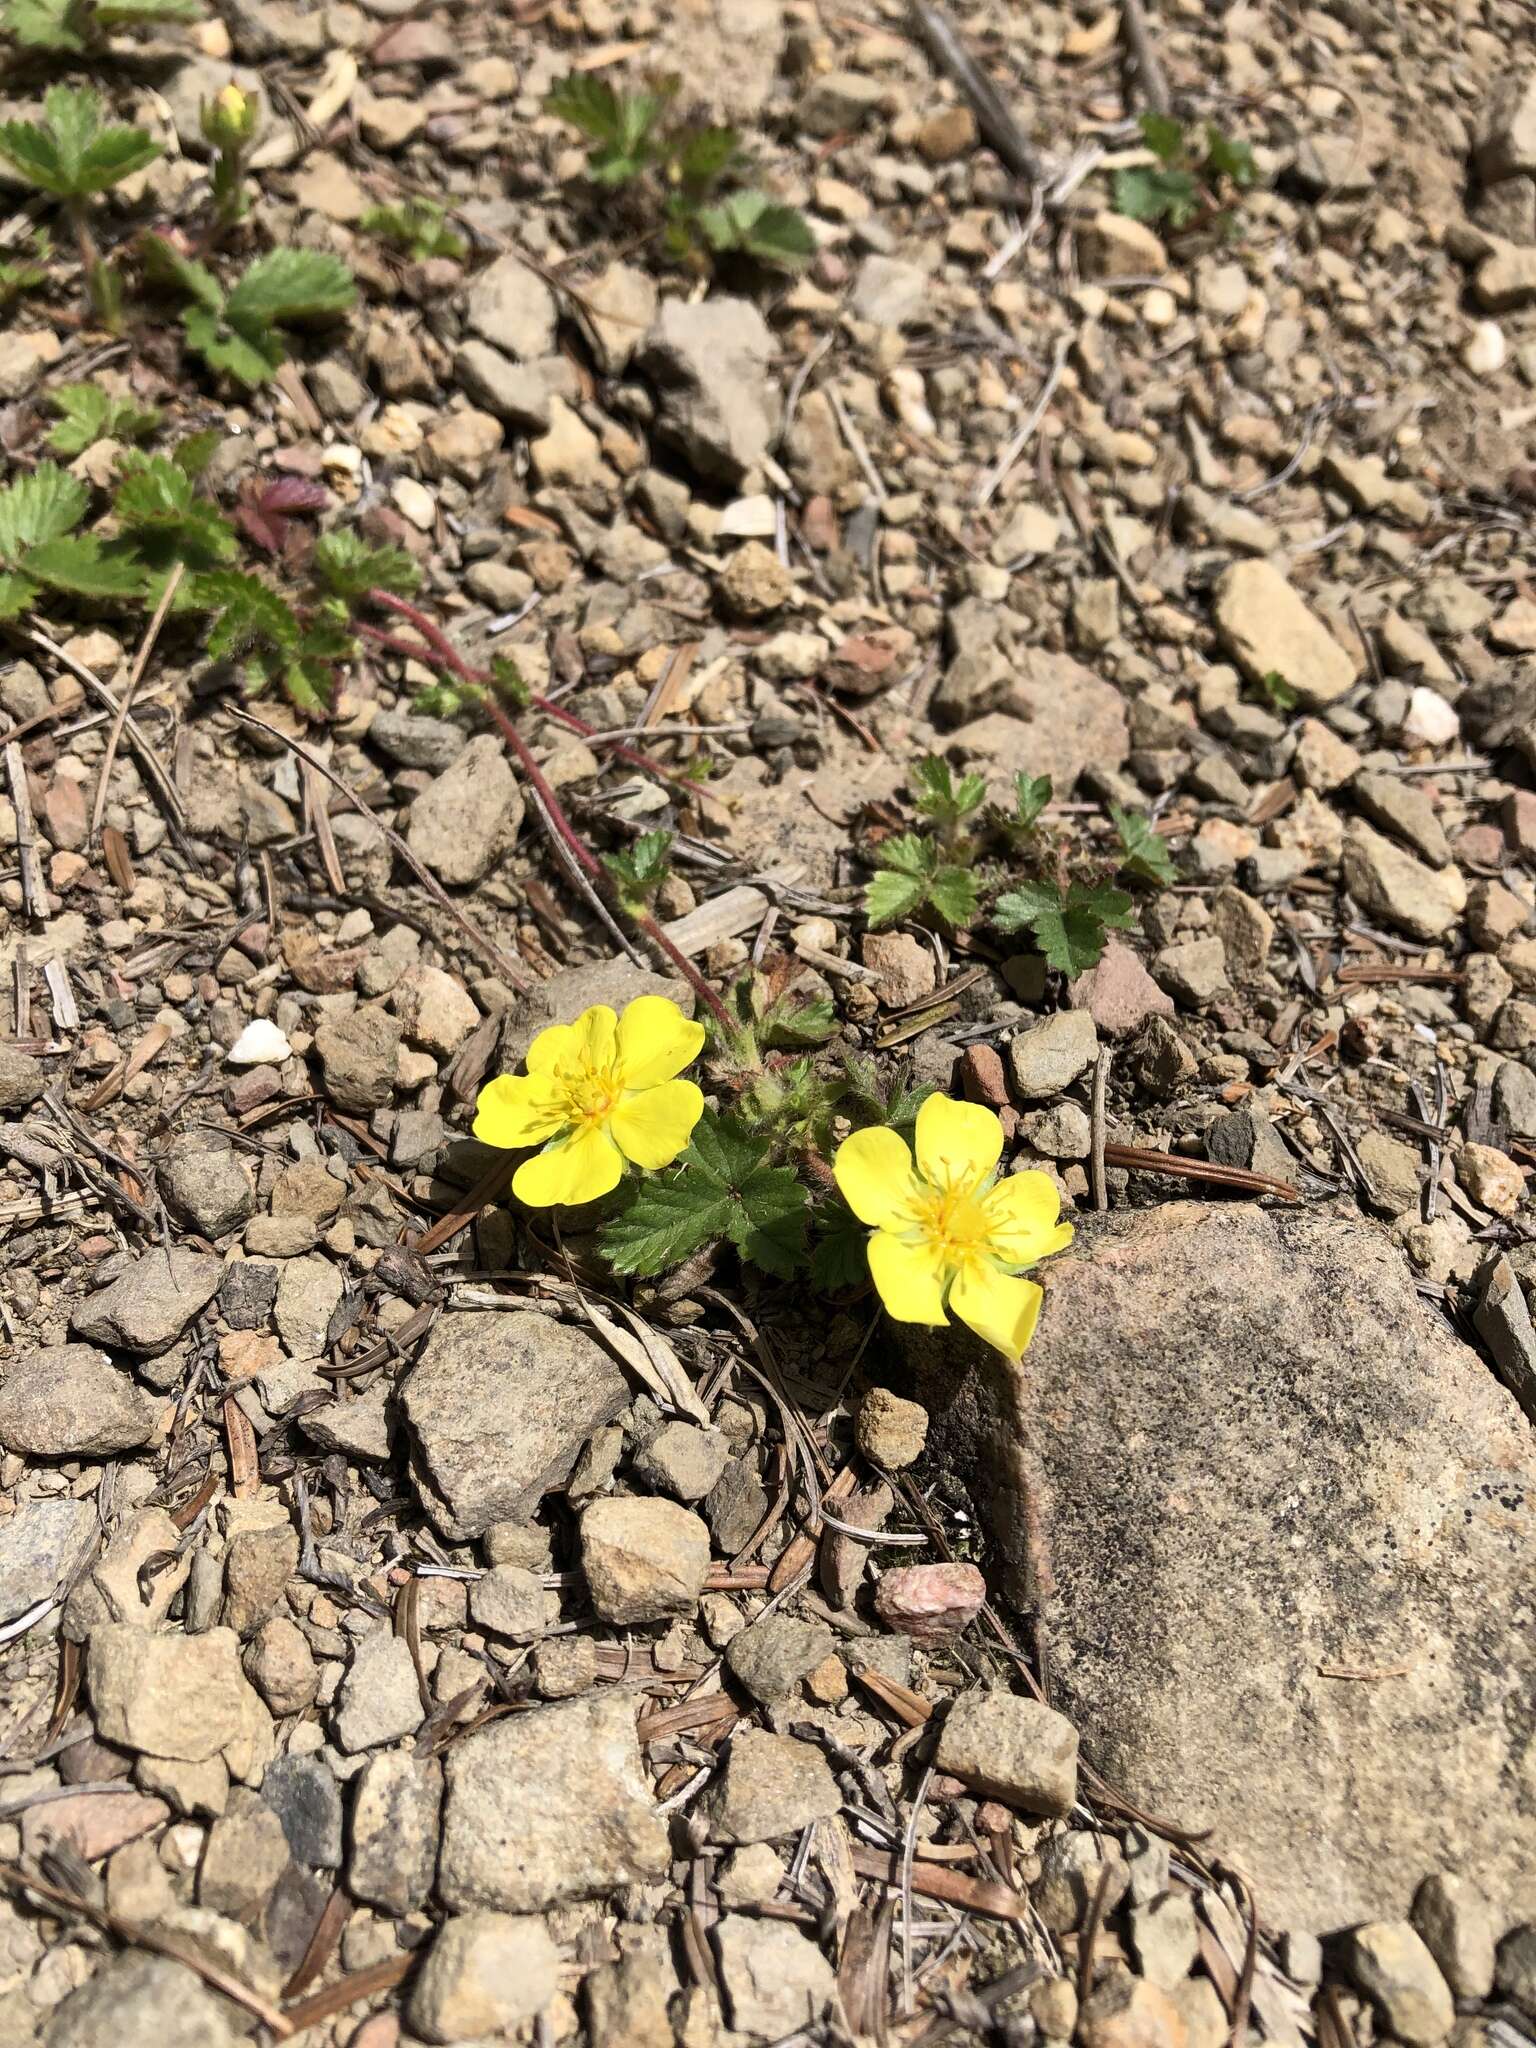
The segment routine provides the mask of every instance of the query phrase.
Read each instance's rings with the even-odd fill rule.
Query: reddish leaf
[[[319,513],[328,509],[332,502],[331,494],[323,484],[300,477],[282,477],[264,485],[258,503],[263,514]]]

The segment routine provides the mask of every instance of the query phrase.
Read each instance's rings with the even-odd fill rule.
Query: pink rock
[[[164,1801],[127,1788],[106,1793],[87,1793],[32,1806],[22,1818],[22,1847],[27,1854],[35,1855],[52,1843],[68,1840],[86,1862],[95,1862],[170,1820],[170,1809]]]
[[[1078,978],[1071,986],[1069,1000],[1072,1009],[1088,1008],[1097,1030],[1116,1039],[1130,1035],[1151,1015],[1174,1016],[1174,1003],[1155,983],[1134,951],[1111,937],[1097,967]]]
[[[875,1591],[874,1602],[877,1614],[889,1629],[920,1641],[958,1633],[976,1616],[986,1598],[986,1585],[981,1571],[971,1564],[939,1563],[894,1568],[885,1572]]]

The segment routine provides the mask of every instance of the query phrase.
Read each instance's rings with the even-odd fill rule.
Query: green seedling
[[[161,236],[150,236],[146,244],[146,269],[152,277],[180,291],[190,302],[181,315],[187,342],[215,372],[224,373],[249,389],[269,381],[287,357],[281,329],[336,318],[355,302],[356,284],[346,264],[328,252],[296,247],[277,248],[255,259],[228,293],[206,266],[183,255]]]
[[[733,1116],[722,1117],[706,1110],[676,1168],[639,1180],[626,1207],[603,1229],[602,1247],[618,1273],[654,1276],[724,1239],[744,1257],[775,1277],[790,1277],[804,1254],[810,1198],[792,1167],[772,1163],[772,1144]]]
[[[364,212],[359,224],[363,231],[375,235],[416,263],[434,259],[461,261],[469,254],[465,238],[446,224],[445,208],[430,199],[410,198],[397,204],[376,206]]]
[[[983,777],[970,772],[956,781],[947,761],[931,755],[920,760],[911,772],[914,808],[933,825],[932,834],[901,833],[882,841],[872,855],[877,870],[865,888],[864,909],[871,929],[879,929],[930,910],[951,928],[962,929],[974,919],[980,903],[981,885],[975,869],[975,847],[965,828],[985,803],[986,787]]]
[[[78,533],[90,503],[89,487],[52,462],[43,462],[31,473],[0,490],[0,619],[11,619],[30,611],[46,591],[98,601],[132,600],[142,593],[145,569],[135,549],[126,542],[104,542],[98,535]]]
[[[1278,670],[1269,670],[1262,675],[1255,686],[1275,712],[1284,715],[1295,709],[1299,700],[1295,689]]]
[[[162,416],[159,409],[140,407],[133,400],[117,397],[97,383],[85,382],[56,387],[47,396],[60,418],[47,437],[49,447],[65,457],[76,457],[101,440],[109,438],[126,444],[147,438],[159,426]]]
[[[1143,139],[1156,160],[1155,165],[1124,168],[1114,174],[1114,202],[1117,212],[1176,234],[1207,225],[1229,233],[1233,219],[1230,208],[1235,197],[1257,185],[1260,176],[1249,144],[1229,138],[1213,124],[1189,128],[1171,116],[1149,112],[1139,119]]]
[[[640,835],[626,848],[616,853],[601,855],[601,861],[611,880],[620,909],[633,920],[651,913],[658,890],[671,873],[670,850],[673,835],[667,830],[654,830]]]
[[[70,223],[83,268],[91,306],[98,319],[114,333],[122,326],[122,289],[119,275],[102,257],[90,225],[88,202],[156,160],[162,150],[142,128],[102,125],[100,97],[91,89],[55,86],[45,96],[43,122],[12,121],[0,124],[0,156],[26,181],[61,204]]]
[[[0,34],[9,35],[20,47],[64,55],[99,55],[110,35],[127,29],[162,26],[199,19],[203,12],[197,0],[0,0]]]
[[[1167,844],[1144,814],[1127,811],[1112,802],[1110,812],[1120,843],[1119,872],[1129,878],[1157,886],[1169,886],[1177,882],[1177,873]]]
[[[662,247],[672,261],[704,270],[717,258],[737,253],[767,267],[794,271],[815,253],[815,241],[804,215],[759,190],[739,186],[746,164],[741,135],[735,128],[670,119],[679,82],[665,79],[646,91],[623,93],[604,80],[574,73],[558,83],[544,102],[548,111],[577,129],[589,142],[587,173],[594,185],[609,189],[633,187],[657,214]]]
[[[1025,882],[997,898],[991,917],[1001,934],[1030,933],[1048,965],[1072,980],[1096,965],[1102,956],[1110,930],[1130,927],[1135,921],[1130,895],[1108,884],[1046,879]]]

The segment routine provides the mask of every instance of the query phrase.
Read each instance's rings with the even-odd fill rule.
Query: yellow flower
[[[1072,1242],[1072,1226],[1059,1222],[1059,1193],[1049,1176],[1034,1169],[996,1180],[1004,1136],[999,1118],[986,1108],[935,1095],[924,1101],[915,1123],[916,1166],[904,1141],[888,1126],[857,1131],[842,1144],[833,1163],[837,1185],[857,1217],[874,1229],[867,1248],[871,1274],[888,1313],[897,1320],[944,1326],[947,1306],[995,1349],[1016,1360],[1032,1339],[1043,1295],[1036,1283],[1015,1276],[1023,1269]]]
[[[500,1076],[480,1092],[473,1131],[482,1142],[509,1150],[542,1145],[544,1149],[519,1167],[512,1182],[513,1194],[530,1207],[585,1203],[611,1191],[620,1181],[626,1160],[649,1171],[668,1165],[685,1149],[703,1109],[703,1094],[694,1082],[673,1078],[696,1058],[705,1040],[704,1030],[667,998],[645,995],[628,1004],[620,1018],[606,1004],[592,1007],[573,1023],[554,1025],[538,1035],[527,1050],[525,1076]]]

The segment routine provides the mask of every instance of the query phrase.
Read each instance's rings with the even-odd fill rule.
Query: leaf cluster
[[[1154,166],[1134,166],[1115,172],[1114,205],[1122,215],[1178,233],[1199,224],[1214,223],[1225,231],[1231,225],[1230,204],[1233,197],[1254,187],[1260,178],[1251,147],[1210,123],[1190,128],[1170,115],[1147,112],[1139,120],[1143,139],[1156,160]]]
[[[63,55],[88,55],[99,51],[109,35],[130,28],[151,27],[197,20],[203,12],[197,0],[0,0],[0,31],[22,47]]]
[[[665,78],[643,90],[626,92],[591,74],[572,74],[557,83],[545,100],[546,110],[578,130],[588,142],[587,174],[593,184],[605,189],[634,188],[658,211],[662,247],[671,261],[704,270],[720,257],[738,255],[764,266],[789,271],[800,269],[815,252],[815,240],[801,212],[741,182],[746,166],[743,139],[736,128],[672,118],[679,81]]]
[[[56,86],[46,92],[42,122],[11,120],[0,124],[0,156],[28,185],[74,208],[155,161],[163,152],[144,129],[122,125],[102,125],[100,98],[93,89]]]
[[[617,1273],[652,1276],[721,1241],[729,1242],[746,1259],[775,1277],[789,1278],[804,1257],[810,1204],[807,1191],[792,1166],[773,1164],[771,1141],[750,1131],[740,1119],[706,1110],[676,1167],[636,1182],[625,1207],[603,1230],[603,1248]]]
[[[147,274],[180,294],[189,302],[180,315],[187,342],[214,372],[226,374],[248,389],[268,382],[286,358],[281,329],[335,318],[349,309],[356,299],[356,283],[346,264],[330,252],[292,246],[279,247],[257,257],[228,291],[209,268],[183,254],[163,236],[149,236],[144,250]]]
[[[417,263],[435,259],[462,261],[469,252],[465,238],[447,224],[444,207],[431,199],[411,197],[399,203],[372,207],[362,215],[359,225],[364,232],[373,234]]]
[[[611,879],[620,908],[630,918],[638,918],[649,913],[656,894],[671,872],[670,851],[673,835],[668,830],[653,830],[641,834],[628,846],[617,852],[601,855],[602,864]]]
[[[147,438],[160,425],[161,415],[157,408],[139,406],[130,399],[118,397],[95,382],[82,382],[56,387],[47,395],[60,419],[48,435],[48,445],[59,454],[74,458],[102,439],[110,438],[127,443]]]

